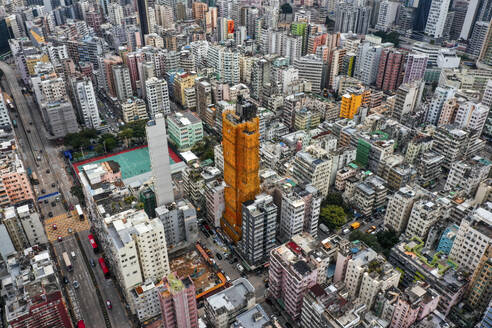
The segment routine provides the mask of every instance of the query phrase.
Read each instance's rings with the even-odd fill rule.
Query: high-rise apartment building
[[[481,259],[491,244],[492,238],[489,232],[492,226],[492,212],[483,208],[479,208],[470,215],[462,220],[459,229],[449,256],[449,258],[456,262],[460,267],[472,272],[477,269]]]
[[[10,117],[9,116],[8,112],[8,108],[5,100],[3,96],[3,93],[1,93],[0,96],[0,128],[10,127],[11,125]]]
[[[106,248],[105,246],[106,257],[114,271],[116,278],[126,295],[134,288],[146,281],[153,281],[170,273],[164,226],[158,218],[150,219],[144,211],[131,209],[106,218],[103,226]]]
[[[122,102],[129,98],[133,96],[133,89],[132,91],[130,76],[128,67],[124,65],[112,65],[112,70],[113,80],[115,92],[117,99]]]
[[[170,108],[169,95],[168,85],[165,79],[160,79],[156,77],[153,77],[145,81],[146,96],[147,100],[148,110],[149,116],[154,119],[158,113],[162,114],[167,115],[171,112]]]
[[[372,6],[366,6],[364,2],[348,1],[344,1],[336,4],[336,8],[335,25],[335,31],[343,33],[352,32],[358,34],[367,34],[368,28],[369,28],[372,11]]]
[[[354,76],[361,81],[364,85],[373,85],[376,81],[379,67],[380,59],[383,48],[381,45],[377,45],[372,43],[367,40],[359,45],[357,52],[357,58],[355,68],[355,72]]]
[[[156,195],[157,205],[160,206],[166,205],[174,201],[174,195],[171,178],[171,174],[169,160],[169,154],[166,131],[165,120],[162,114],[157,114],[155,120],[147,122],[146,130],[147,140],[152,171],[154,178],[154,191]]]
[[[480,183],[488,177],[492,164],[489,160],[478,156],[476,156],[471,159],[467,160],[456,161],[452,163],[444,188],[446,190],[455,190],[458,188],[463,190],[467,195],[472,196],[474,195]]]
[[[492,23],[489,23],[489,25],[486,36],[484,40],[483,44],[477,63],[480,68],[480,65],[484,66],[489,69],[492,65]]]
[[[454,123],[458,125],[462,128],[467,128],[475,132],[479,135],[481,135],[483,129],[490,111],[490,107],[480,103],[478,104],[471,101],[467,101],[460,104],[456,112],[456,115]]]
[[[126,100],[126,101],[121,103],[121,109],[123,117],[123,121],[126,123],[132,122],[134,121],[148,119],[147,106],[144,100],[139,98],[133,97]]]
[[[318,269],[313,264],[308,262],[301,255],[301,248],[295,242],[291,241],[272,250],[270,254],[269,281],[269,292],[274,298],[281,299],[285,306],[286,312],[295,320],[301,315],[302,303],[304,296],[312,286],[317,283],[317,279]]]
[[[244,202],[242,208],[242,240],[240,241],[239,248],[248,264],[252,266],[257,266],[265,263],[268,259],[270,251],[275,247],[276,224],[277,212],[277,207],[273,202],[272,196],[264,194],[260,194],[253,200]]]
[[[417,81],[410,84],[404,83],[397,89],[396,94],[395,104],[391,116],[400,122],[409,114],[413,113],[420,103],[421,97],[425,85]]]
[[[438,154],[444,156],[443,165],[444,167],[449,169],[453,162],[454,162],[465,156],[469,145],[470,139],[469,133],[467,131],[460,129],[454,125],[444,125],[437,128],[433,136],[432,150]]]
[[[445,25],[450,3],[450,0],[432,0],[425,28],[425,34],[426,34],[434,38],[439,38],[443,37],[444,33]]]
[[[228,110],[222,113],[223,148],[224,160],[224,180],[226,184],[225,193],[225,211],[224,216],[221,221],[221,226],[229,237],[235,242],[240,241],[242,234],[242,204],[246,201],[252,201],[259,192],[259,120],[256,116],[256,109],[253,104],[243,99],[239,99],[235,111]]]
[[[101,121],[98,108],[97,101],[92,82],[89,78],[85,77],[83,78],[77,78],[72,80],[72,86],[75,99],[79,116],[82,120],[86,127],[98,129],[101,124]]]
[[[209,105],[213,104],[212,99],[212,87],[209,81],[203,79],[200,80],[195,83],[196,93],[197,112],[199,116],[202,120],[207,120],[207,110]],[[210,118],[213,124],[213,118]]]
[[[196,293],[194,284],[190,277],[179,278],[176,273],[170,273],[163,277],[162,283],[159,287],[159,299],[161,306],[162,319],[165,327],[168,328],[198,328],[198,314],[196,300]]]
[[[45,104],[41,109],[42,115],[47,128],[51,135],[56,138],[61,138],[65,136],[70,133],[75,133],[79,131],[79,127],[75,113],[71,102],[67,100],[63,100]]]
[[[304,79],[311,83],[312,91],[314,93],[320,93],[322,85],[321,87],[324,66],[323,62],[321,58],[313,54],[310,54],[294,60],[293,65],[298,71],[298,75],[300,79]]]
[[[466,52],[474,58],[478,58],[479,56],[485,41],[487,37],[487,33],[489,26],[489,21],[478,21],[473,28],[473,31],[469,40],[467,47]]]
[[[35,210],[34,208],[26,204],[21,206],[4,208],[2,223],[6,228],[12,242],[15,248],[18,252],[22,252],[26,247],[47,244],[48,242],[40,216]]]
[[[370,248],[366,247],[366,248],[357,249],[355,253],[346,261],[340,261],[341,257],[337,258],[336,270],[340,269],[345,271],[344,278],[345,286],[346,284],[349,299],[354,300],[358,297],[363,277],[367,269],[369,264],[373,261],[378,260],[378,256],[376,252]],[[339,265],[343,267],[339,269]]]
[[[430,124],[437,125],[444,103],[450,98],[453,97],[456,91],[455,89],[448,87],[437,87],[431,100],[429,106],[427,110],[427,114],[426,121]]]
[[[143,40],[145,35],[149,34],[148,5],[148,1],[146,0],[138,0],[136,2],[140,28],[141,40]]]
[[[384,91],[389,91],[396,90],[402,82],[403,78],[404,62],[405,55],[395,49],[386,49],[382,51],[379,63],[379,66],[376,81],[376,87]]]
[[[390,1],[386,0],[379,3],[379,11],[377,21],[375,28],[382,31],[386,31],[392,26],[396,19],[399,7],[399,3],[395,1]]]
[[[358,295],[358,299],[369,308],[372,308],[378,294],[387,290],[393,287],[397,287],[400,279],[400,272],[394,268],[391,264],[382,259],[375,259],[367,264],[366,270],[363,274]]]
[[[395,232],[400,233],[406,229],[406,228],[415,199],[416,195],[412,189],[408,187],[403,187],[398,190],[390,199],[387,206],[386,213],[384,220],[384,225],[394,230]]]
[[[362,104],[363,96],[363,92],[358,92],[358,90],[350,88],[351,89],[347,89],[347,93],[342,96],[342,101],[340,107],[340,118],[347,118],[352,119],[357,113],[359,108]]]
[[[227,47],[218,45],[213,45],[208,48],[208,57],[207,61],[210,66],[214,68],[217,76],[218,80],[222,81],[226,83],[237,84],[240,80],[239,61],[239,57],[240,53],[231,47]]]
[[[415,81],[419,81],[423,79],[427,67],[428,59],[428,55],[424,54],[416,53],[408,54],[407,59],[405,66],[405,72],[403,80],[403,83],[411,83]]]
[[[304,231],[315,237],[317,236],[318,228],[318,223],[322,198],[321,194],[313,185],[307,185],[303,188],[302,186],[296,186],[293,190],[282,195],[282,199],[280,213],[280,225],[278,231],[278,238],[284,242],[291,239],[294,236]]]
[[[467,303],[472,306],[472,308],[476,309],[481,312],[485,310],[488,305],[490,299],[492,294],[492,246],[489,246],[484,254],[480,260],[478,265],[473,274],[470,280],[470,286],[467,297]]]
[[[408,224],[405,233],[408,238],[418,237],[422,240],[426,240],[427,235],[431,227],[438,222],[441,217],[441,208],[435,201],[428,198],[423,198],[416,201],[413,206],[408,220]]]
[[[155,208],[155,216],[160,219],[164,226],[166,237],[166,241],[170,254],[179,251],[192,245],[195,243],[198,237],[198,231],[196,210],[189,200],[185,199],[180,199],[175,202],[167,204],[166,206],[160,206]]]
[[[332,164],[332,159],[326,150],[314,145],[308,147],[303,151],[297,152],[294,160],[293,177],[300,183],[310,184],[320,192],[325,197],[328,193]]]

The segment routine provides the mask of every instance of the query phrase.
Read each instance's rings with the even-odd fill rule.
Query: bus
[[[36,172],[32,172],[31,176],[31,180],[33,185],[38,185],[39,183],[39,182]]]
[[[109,274],[110,274],[105,262],[103,258],[101,256],[98,261],[105,277],[107,279],[109,278]]]
[[[84,321],[85,320],[79,320],[77,324],[77,328],[84,328],[86,327]]]
[[[80,205],[78,203],[75,207],[80,220],[84,220],[84,214]]]
[[[89,234],[88,237],[90,243],[93,249],[94,253],[97,253],[98,249],[98,246],[92,234]]]
[[[67,253],[66,252],[62,252],[64,253],[62,254],[66,269],[68,269],[66,270],[70,272],[71,270],[72,272],[72,265],[70,261],[70,259]]]

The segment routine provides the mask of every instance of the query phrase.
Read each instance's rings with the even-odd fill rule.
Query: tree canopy
[[[397,244],[399,240],[399,236],[395,231],[390,229],[386,231],[381,231],[376,234],[369,234],[364,232],[360,230],[356,230],[352,232],[349,236],[349,240],[359,240],[365,243],[374,250],[379,253],[383,253],[388,258],[390,251],[393,246]]]
[[[320,217],[323,223],[329,227],[329,228],[336,229],[342,226],[346,223],[346,215],[342,207],[335,205],[328,205],[323,207],[322,206],[320,213]]]
[[[291,14],[293,11],[292,7],[289,3],[285,3],[281,5],[281,12],[284,14]]]
[[[382,42],[389,42],[393,43],[395,47],[398,47],[399,45],[399,33],[395,31],[389,32],[389,33],[381,31],[378,31],[373,34],[382,38]]]

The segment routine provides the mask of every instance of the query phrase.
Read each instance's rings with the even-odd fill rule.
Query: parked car
[[[223,258],[220,254],[221,253],[216,253],[216,257],[220,260],[224,259]]]
[[[68,278],[64,276],[62,278],[64,284],[68,284],[69,282]]]

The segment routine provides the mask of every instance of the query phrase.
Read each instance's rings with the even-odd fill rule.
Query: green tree
[[[125,147],[129,147],[129,144],[131,139],[134,135],[134,131],[132,128],[128,127],[126,128],[125,128],[119,132],[118,137],[120,140],[124,141],[125,145]]]
[[[395,47],[398,47],[399,43],[400,43],[399,38],[400,36],[398,32],[394,31],[387,33],[382,31],[378,31],[373,34],[382,38],[382,42],[389,42],[393,43]]]
[[[118,142],[115,136],[111,134],[103,134],[100,138],[99,142],[101,145],[102,143],[105,148],[106,152],[110,152],[115,148],[117,147],[118,143]]]
[[[88,148],[91,144],[91,140],[96,138],[98,133],[97,130],[93,129],[85,129],[77,133],[73,133],[67,134],[64,138],[64,145],[73,149],[78,149],[82,148],[84,149]]]
[[[289,3],[285,3],[281,5],[281,10],[282,14],[291,14],[293,11],[292,7]]]
[[[399,235],[394,230],[390,229],[391,230],[381,231],[376,234],[376,237],[382,249],[383,254],[387,257],[388,257],[392,247],[393,247],[398,243],[399,239]]]
[[[374,235],[365,233],[359,230],[355,230],[349,235],[349,239],[350,241],[359,240],[363,242],[373,249],[375,251],[379,253],[381,253],[383,250],[381,246],[378,241],[378,238]]]
[[[328,226],[329,228],[336,229],[342,226],[346,223],[346,215],[342,207],[334,205],[329,205],[322,207],[320,212],[320,216],[324,224]]]
[[[78,199],[82,206],[85,206],[85,198],[83,193],[82,188],[80,185],[76,185],[71,187],[70,192],[72,195]]]
[[[325,197],[322,203],[322,205],[334,205],[342,207],[344,207],[344,203],[342,195],[339,193],[331,192]]]

